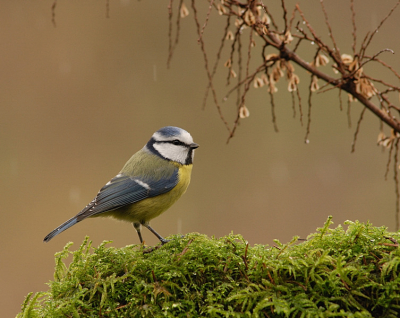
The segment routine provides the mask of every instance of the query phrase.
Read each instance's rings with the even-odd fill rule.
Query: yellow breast
[[[120,208],[116,210],[100,214],[99,216],[110,217],[130,222],[148,222],[152,219],[158,216],[172,206],[186,191],[189,185],[191,176],[192,165],[183,165],[176,163],[172,163],[179,168],[179,179],[178,183],[171,191],[157,196],[145,199],[130,205]]]

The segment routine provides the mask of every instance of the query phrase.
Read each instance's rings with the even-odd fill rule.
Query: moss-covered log
[[[233,234],[217,239],[194,233],[182,237],[178,236],[171,237],[171,242],[148,253],[141,245],[133,245],[122,248],[107,247],[107,241],[96,248],[92,247],[87,237],[80,248],[71,253],[69,243],[62,252],[57,253],[54,280],[49,283],[49,291],[28,295],[18,317],[326,317],[397,317],[400,312],[400,253],[398,245],[400,233],[388,233],[385,227],[375,227],[370,224],[347,221],[345,225],[330,229],[331,217],[323,227],[302,242],[296,236],[288,245],[276,241],[274,247],[262,245],[250,246],[242,236]],[[72,253],[73,259],[69,266],[64,265],[65,260]]]

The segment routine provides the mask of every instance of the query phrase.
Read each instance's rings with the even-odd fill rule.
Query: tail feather
[[[78,223],[78,220],[76,216],[75,216],[62,224],[51,232],[45,237],[43,241],[45,242],[49,242],[53,237],[59,234],[77,223]]]

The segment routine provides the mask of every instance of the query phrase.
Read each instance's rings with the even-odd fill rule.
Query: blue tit
[[[143,243],[141,229],[142,225],[148,229],[164,244],[168,242],[149,225],[150,220],[158,216],[172,206],[186,191],[190,182],[194,152],[199,146],[188,132],[178,127],[167,126],[155,132],[146,145],[129,159],[120,172],[103,187],[92,201],[79,213],[55,229],[44,238],[44,242],[48,242],[54,237],[77,223],[89,217],[112,217],[116,219],[132,222],[138,234],[141,243]]]

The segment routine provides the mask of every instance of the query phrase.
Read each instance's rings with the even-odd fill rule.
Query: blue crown
[[[157,131],[159,133],[165,137],[179,136],[184,130],[180,128],[172,126],[167,126],[162,128]]]

